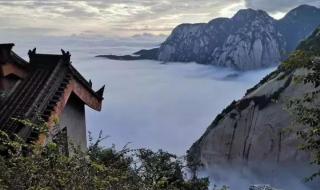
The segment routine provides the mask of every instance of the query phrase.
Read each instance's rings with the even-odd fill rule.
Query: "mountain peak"
[[[275,20],[264,11],[249,8],[240,10],[231,18],[216,18],[207,23],[185,24],[181,24],[177,26],[157,50],[139,52],[139,57],[128,56],[123,58],[128,60],[146,58],[153,59],[165,62],[171,61],[180,62],[195,62],[203,64],[210,64],[218,66],[231,67],[240,70],[256,69],[276,65],[298,46],[299,42],[309,36],[320,23],[320,9],[307,5],[302,5],[291,11],[292,16],[288,15],[284,18],[279,20]],[[122,57],[110,56],[114,59],[122,59]]]
[[[280,31],[286,38],[287,44],[287,48],[286,46],[287,51],[291,51],[295,49],[300,41],[307,38],[312,32],[316,28],[319,26],[320,22],[320,9],[316,7],[308,5],[300,5],[286,14],[286,16],[278,21],[278,27]]]
[[[297,10],[308,10],[319,9],[316,7],[311,5],[305,4],[303,4],[293,9],[292,11]]]
[[[258,18],[269,18],[267,19],[273,18],[269,16],[268,13],[262,10],[257,10],[249,8],[247,9],[241,9],[234,15],[232,19],[235,20],[244,21],[250,19],[250,20]]]
[[[287,13],[285,17],[298,17],[302,15],[313,15],[314,13],[318,13],[318,14],[320,13],[320,9],[314,6],[303,4],[305,5],[301,5],[293,9]]]

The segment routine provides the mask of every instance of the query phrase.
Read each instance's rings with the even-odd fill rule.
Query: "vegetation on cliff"
[[[312,163],[318,167],[318,171],[316,172],[308,179],[311,180],[320,175],[320,106],[319,102],[320,90],[319,88],[320,84],[320,60],[318,56],[320,56],[320,27],[308,38],[299,45],[299,50],[305,53],[297,52],[301,55],[299,57],[302,63],[302,66],[310,70],[310,71],[298,81],[302,82],[305,85],[312,85],[313,89],[311,92],[305,93],[304,97],[296,99],[291,100],[288,106],[291,110],[296,119],[297,123],[308,127],[305,129],[297,131],[298,136],[302,138],[304,143],[301,146],[302,149],[313,153],[313,159]],[[291,65],[296,65],[297,61],[293,60]]]
[[[60,189],[75,189],[79,190],[84,189],[141,190],[207,190],[209,183],[207,178],[198,179],[195,175],[192,179],[188,179],[183,159],[161,150],[156,152],[146,149],[131,150],[127,148],[117,152],[114,147],[108,148],[101,147],[99,144],[103,139],[101,135],[95,143],[90,137],[90,148],[86,151],[81,151],[78,147],[73,147],[69,156],[63,153],[58,143],[49,142],[44,146],[34,143],[25,143],[19,136],[0,131],[0,189],[32,190],[41,189],[51,190]],[[39,129],[39,126],[36,126],[27,121],[21,121],[23,122]]]
[[[252,88],[248,90],[244,98],[238,101],[233,102],[220,114],[216,118],[212,124],[208,128],[203,136],[199,140],[194,143],[188,152],[188,160],[191,162],[201,163],[201,148],[203,139],[205,139],[207,134],[217,126],[222,121],[228,117],[233,117],[233,115],[247,107],[253,100],[255,104],[259,106],[259,110],[263,109],[271,104],[277,103],[279,98],[284,90],[293,82],[297,82],[303,85],[306,85],[310,92],[306,93],[301,97],[296,99],[292,99],[289,104],[289,109],[296,120],[296,124],[300,127],[295,128],[297,132],[297,136],[303,140],[303,144],[299,147],[296,147],[309,152],[313,155],[313,159],[312,163],[319,170],[307,179],[311,180],[320,175],[320,107],[319,102],[320,88],[319,90],[320,82],[320,28],[317,28],[309,38],[302,42],[301,42],[296,51],[291,54],[276,70],[268,75]],[[255,91],[273,79],[276,84],[279,80],[285,80],[282,86],[270,94],[263,94],[255,95],[254,91]],[[294,73],[298,70],[305,70],[304,75],[296,76]],[[291,123],[289,120],[287,126],[290,127]]]

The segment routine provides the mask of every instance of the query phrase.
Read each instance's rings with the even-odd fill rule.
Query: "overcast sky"
[[[1,13],[0,20],[1,32],[20,33],[38,35],[44,34],[57,35],[87,34],[88,35],[119,36],[130,36],[136,34],[148,33],[157,34],[168,34],[177,24],[184,23],[207,22],[212,19],[218,17],[231,17],[238,9],[247,8],[262,9],[267,11],[272,15],[276,17],[280,17],[289,10],[301,4],[320,5],[320,0],[103,0],[69,1],[55,0],[49,1],[39,0],[17,1],[9,0],[7,1],[0,1],[0,9]]]

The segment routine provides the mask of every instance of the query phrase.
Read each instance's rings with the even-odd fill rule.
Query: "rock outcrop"
[[[208,128],[201,138],[192,146],[188,152],[188,156],[192,160],[200,161],[207,168],[244,166],[250,168],[256,168],[260,169],[264,172],[270,171],[269,175],[276,175],[283,168],[292,168],[299,171],[300,177],[305,177],[313,172],[311,171],[306,171],[309,161],[311,161],[311,154],[298,148],[301,143],[300,138],[297,137],[297,129],[304,129],[304,127],[294,122],[293,116],[286,108],[290,100],[296,98],[301,98],[308,92],[315,90],[314,86],[310,84],[297,83],[295,79],[298,79],[310,72],[301,62],[301,66],[297,66],[297,61],[294,61],[294,67],[287,62],[279,67],[278,69],[267,76],[258,84],[254,87],[248,90],[242,99],[233,102],[220,114],[216,118]],[[319,55],[320,49],[320,28],[314,32],[312,36],[300,44],[298,47],[300,51],[306,51],[315,55]],[[320,57],[312,57],[313,64],[320,64]],[[296,127],[292,127],[294,123]]]
[[[277,26],[280,33],[284,36],[286,43],[286,52],[290,52],[296,48],[299,43],[300,42],[308,37],[314,29],[320,26],[320,9],[316,7],[306,5],[302,5],[288,12],[283,18],[278,21],[277,22]]]
[[[165,61],[169,61],[194,62],[234,68],[240,70],[247,70],[273,66],[279,64],[290,52],[296,48],[297,44],[311,34],[314,29],[320,24],[320,9],[312,6],[302,5],[290,11],[283,19],[276,20],[271,17],[265,12],[261,10],[246,9],[238,11],[231,19],[225,18],[221,18],[215,19],[208,23],[200,24],[183,24],[175,28],[171,34],[164,43],[160,46],[158,60]]]
[[[265,12],[260,10],[247,9],[245,10],[240,10],[235,16],[230,19],[222,18],[214,20],[206,24],[197,24],[193,25],[185,24],[178,26],[164,43],[160,47],[158,59],[162,61],[178,61],[189,62],[193,61],[204,64],[211,64],[221,66],[232,67],[241,70],[255,69],[278,64],[281,57],[281,52],[284,52],[285,42],[283,37],[276,28],[275,20]]]
[[[229,67],[240,70],[246,70],[255,69],[277,65],[293,50],[295,49],[298,43],[312,33],[312,32],[320,23],[320,9],[312,6],[302,5],[292,10],[282,19],[276,20],[271,17],[265,12],[261,10],[246,9],[238,11],[232,18],[218,18],[213,20],[208,23],[188,24],[182,24],[176,27],[168,38],[163,42],[159,48],[152,49],[151,51],[146,51],[138,52],[141,54],[122,56],[109,55],[103,56],[111,59],[130,60],[144,59],[159,60],[165,62],[196,62],[202,64],[209,64],[218,66]]]
[[[126,55],[122,56],[112,55],[98,55],[95,57],[101,57],[110,59],[115,60],[135,60],[150,59],[154,59],[154,57],[158,57],[158,48],[156,48],[147,50],[144,49],[136,52],[132,54],[134,55]]]
[[[290,98],[299,97],[303,96],[311,87],[304,85],[294,83],[293,79],[300,75],[305,74],[306,70],[300,69],[290,72],[278,70],[270,74],[257,86],[249,91],[241,100],[232,102],[214,121],[209,127],[205,133],[190,149],[190,153],[197,157],[205,166],[209,167],[214,165],[237,164],[254,165],[260,162],[266,162],[272,164],[285,164],[298,162],[303,163],[310,159],[310,155],[302,151],[297,148],[300,143],[297,138],[296,133],[288,129],[293,120],[292,117],[285,108]]]

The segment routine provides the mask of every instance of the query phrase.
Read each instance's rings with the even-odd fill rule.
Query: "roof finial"
[[[103,96],[104,91],[105,87],[105,85],[103,85],[97,92],[96,90],[96,95],[97,95],[102,98]]]
[[[63,59],[68,63],[70,63],[70,59],[71,55],[69,51],[65,52],[62,48],[61,50]]]
[[[34,50],[29,50],[28,52],[29,58],[32,56],[36,54],[36,48],[32,49]]]
[[[90,78],[89,82],[89,86],[92,87],[92,82]]]

